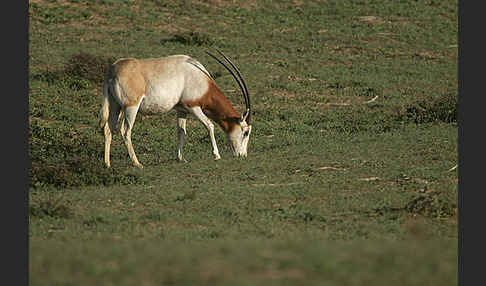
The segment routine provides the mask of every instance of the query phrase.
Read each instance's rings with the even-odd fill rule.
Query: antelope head
[[[247,157],[247,152],[250,134],[251,134],[251,126],[248,119],[249,115],[248,109],[241,117],[236,124],[231,132],[228,133],[228,138],[233,155],[239,157],[239,156],[243,157]]]
[[[215,59],[228,70],[233,77],[236,81],[241,89],[242,95],[245,101],[246,109],[243,113],[240,118],[235,118],[236,124],[233,125],[233,127],[227,134],[228,139],[233,155],[237,157],[246,157],[249,142],[249,138],[251,133],[252,128],[250,118],[251,120],[251,112],[250,99],[248,89],[246,84],[238,68],[233,64],[229,58],[224,55],[221,51],[217,50],[220,55],[225,59],[234,70],[234,71],[226,64],[211,53],[208,52],[206,53]]]

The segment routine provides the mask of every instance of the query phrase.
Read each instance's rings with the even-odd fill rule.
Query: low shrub
[[[431,97],[423,97],[411,104],[406,105],[399,118],[406,117],[407,120],[419,124],[423,123],[440,122],[450,123],[457,122],[457,116],[458,104],[457,95],[454,93],[448,93],[441,96]]]
[[[180,43],[184,45],[195,46],[210,46],[214,44],[214,40],[208,35],[203,33],[192,31],[190,32],[185,32],[173,35],[173,36],[168,39],[165,39],[161,41],[162,44],[166,42],[173,42]]]
[[[64,71],[67,76],[77,78],[84,79],[98,85],[103,83],[108,66],[113,63],[116,59],[113,57],[106,57],[83,52],[76,54],[72,55],[65,66]]]
[[[74,215],[74,211],[72,209],[69,205],[69,203],[61,199],[53,200],[44,200],[37,202],[31,202],[29,206],[29,215],[32,217],[42,218],[46,217],[59,218],[66,218],[64,219],[70,218]]]

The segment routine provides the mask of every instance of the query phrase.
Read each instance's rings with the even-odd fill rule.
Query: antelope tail
[[[102,106],[100,110],[99,119],[99,126],[102,130],[103,129],[109,117],[109,99],[110,93],[109,95],[110,89],[109,84],[106,80],[104,84],[104,89],[103,93],[104,97]]]

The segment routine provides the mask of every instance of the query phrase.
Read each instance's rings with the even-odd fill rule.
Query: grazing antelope
[[[131,140],[131,133],[135,120],[138,111],[145,113],[163,113],[175,109],[177,113],[178,150],[177,159],[186,162],[183,155],[184,136],[186,135],[186,114],[193,114],[207,129],[211,142],[212,150],[215,160],[221,159],[214,135],[214,126],[211,120],[217,123],[227,135],[233,155],[246,157],[251,127],[250,120],[251,114],[249,93],[245,82],[238,69],[222,52],[218,51],[234,70],[211,53],[206,52],[227,69],[237,82],[240,88],[246,103],[246,110],[240,117],[203,65],[196,60],[186,55],[177,55],[160,58],[143,59],[127,58],[119,59],[109,67],[104,83],[104,99],[100,114],[99,126],[104,130],[105,144],[104,162],[110,168],[110,147],[113,133],[120,119],[120,130],[130,157],[133,163],[139,167],[143,167],[138,160],[133,148]]]

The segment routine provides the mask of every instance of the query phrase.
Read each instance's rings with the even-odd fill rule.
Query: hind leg
[[[122,135],[124,139],[124,142],[128,151],[129,156],[135,166],[142,168],[143,168],[143,165],[139,162],[135,153],[133,147],[131,139],[131,132],[135,121],[139,106],[128,106],[130,107],[126,107],[123,113],[125,115],[123,120]]]
[[[112,139],[112,133],[115,131],[117,124],[119,118],[120,108],[117,104],[112,103],[111,105],[110,103],[109,117],[104,127],[105,144],[104,161],[107,168],[110,168],[110,150]]]
[[[184,137],[186,134],[186,113],[181,112],[177,112],[177,121],[178,141],[178,155],[177,157],[180,162],[187,162],[183,156],[183,151]]]

